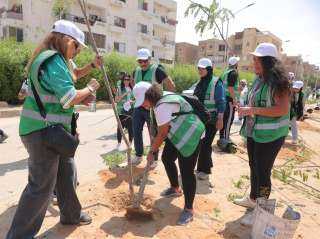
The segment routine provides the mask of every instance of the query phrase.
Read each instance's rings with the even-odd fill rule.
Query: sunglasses
[[[138,63],[141,64],[145,64],[149,61],[147,60],[138,60]]]
[[[124,81],[130,81],[130,78],[125,78]]]

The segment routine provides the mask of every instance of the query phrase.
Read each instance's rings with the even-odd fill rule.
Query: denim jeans
[[[145,123],[147,123],[148,127],[150,126],[150,111],[145,109],[142,107],[137,107],[139,108],[134,108],[133,115],[133,121],[132,123],[133,129],[134,145],[136,153],[136,156],[141,157],[143,154],[144,147],[143,144],[143,128]]]
[[[52,196],[54,188],[56,187],[57,198],[60,211],[60,221],[71,223],[78,223],[80,219],[81,207],[80,203],[77,197],[74,185],[75,179],[75,166],[73,158],[64,158],[55,152],[47,148],[43,143],[41,132],[35,132],[21,137],[22,141],[26,148],[29,154],[28,165],[28,183],[22,194],[12,223],[8,233],[5,239],[33,239],[40,229]]]

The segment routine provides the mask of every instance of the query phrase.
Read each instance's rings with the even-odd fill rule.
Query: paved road
[[[79,128],[81,143],[77,151],[76,160],[80,183],[85,183],[95,179],[98,171],[106,167],[102,160],[101,155],[111,151],[116,147],[116,121],[111,110],[100,110],[94,113],[86,112],[80,112]],[[19,117],[14,118],[4,118],[0,119],[0,128],[4,130],[9,136],[8,140],[4,143],[0,145],[0,207],[5,205],[3,204],[10,201],[16,201],[27,183],[27,161],[28,155],[18,135],[18,131]]]

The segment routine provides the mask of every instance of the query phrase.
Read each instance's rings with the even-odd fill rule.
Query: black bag
[[[211,120],[211,114],[199,100],[196,96],[192,95],[185,94],[181,94],[182,97],[192,106],[193,110],[194,111],[188,112],[179,112],[172,114],[175,116],[192,113],[196,114],[205,125],[209,123]]]
[[[72,118],[72,134],[67,131],[61,124],[50,125],[42,130],[43,141],[46,146],[52,150],[53,150],[63,157],[74,157],[77,148],[79,144],[79,140],[76,134],[76,121],[78,117],[78,114],[74,114]],[[33,92],[37,105],[40,111],[41,116],[46,120],[46,113],[44,107],[36,90],[34,86],[31,81],[31,88]]]

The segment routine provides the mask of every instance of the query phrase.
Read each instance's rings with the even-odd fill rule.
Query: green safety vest
[[[39,54],[34,61],[31,66],[28,77],[28,84],[30,87],[28,87],[29,93],[24,102],[23,108],[20,119],[19,132],[21,136],[29,134],[47,127],[49,125],[58,124],[62,124],[67,131],[71,132],[71,124],[74,108],[64,109],[55,95],[44,88],[38,78],[41,66],[44,63],[50,58],[60,53],[50,50],[48,50]],[[31,83],[33,84],[44,106],[46,113],[47,113],[46,120],[41,117],[40,112],[35,99],[31,90]],[[61,56],[62,60],[64,58]]]
[[[228,84],[227,80],[230,73],[237,70],[233,69],[234,68],[227,68],[220,77],[224,84],[225,89],[226,97],[230,97],[230,93],[228,89]],[[235,96],[238,98],[239,97],[238,90],[239,79],[237,79],[236,84],[235,82],[234,88]]]
[[[255,115],[254,118],[254,124],[253,128],[252,137],[256,142],[261,143],[266,143],[274,141],[280,138],[288,135],[289,129],[289,111],[286,115],[279,117],[270,117]],[[271,107],[274,105],[273,98],[273,92],[271,88],[267,83],[263,83],[256,95],[254,99],[254,107]],[[241,135],[247,138],[246,131],[247,133],[246,127],[245,121],[241,131]],[[254,89],[256,84],[258,83],[259,79],[256,79],[253,85],[252,89]]]
[[[217,111],[215,101],[215,89],[217,84],[219,80],[220,79],[214,76],[213,75],[212,79],[209,84],[205,95],[204,104],[206,108],[211,114],[214,117],[216,117]]]
[[[135,71],[135,79],[134,77],[135,83],[137,83],[143,81],[144,81],[148,82],[152,84],[153,83],[157,83],[156,78],[156,70],[158,67],[158,65],[156,64],[150,64],[146,72],[144,73],[144,77],[142,77],[142,71],[141,67],[138,66]]]
[[[124,110],[123,105],[128,101],[132,99],[132,93],[129,93],[131,94],[127,94],[123,99],[122,97],[122,100],[117,103],[117,108],[118,114],[123,114],[124,112]],[[122,90],[121,87],[121,81],[118,81],[117,84],[117,95],[120,96],[126,93],[127,93],[126,89]]]
[[[202,135],[205,129],[204,125],[198,117],[194,114],[184,114],[175,117],[170,123],[170,129],[168,135],[168,139],[172,142],[176,149],[180,152],[183,157],[188,157],[192,155],[195,151],[200,141]],[[169,94],[164,96],[163,96],[157,104],[156,107],[162,103],[179,104],[180,106],[180,112],[189,112],[193,110],[191,106],[182,96],[174,94]]]

